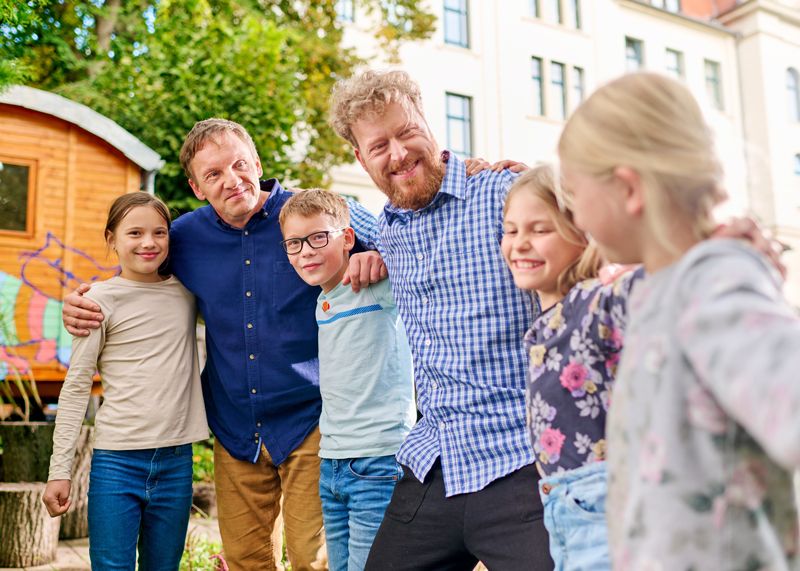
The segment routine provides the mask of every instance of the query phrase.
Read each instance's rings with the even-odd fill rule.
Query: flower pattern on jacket
[[[611,284],[604,285],[598,280],[586,280],[573,287],[564,299],[539,316],[524,337],[529,359],[529,375],[527,387],[528,424],[536,458],[543,471],[547,474],[577,468],[589,463],[606,459],[605,424],[613,381],[622,345],[627,299],[633,283],[643,276],[643,269],[625,273]]]

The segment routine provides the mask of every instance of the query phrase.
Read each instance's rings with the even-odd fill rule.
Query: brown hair
[[[563,129],[558,145],[558,152],[563,166],[600,180],[609,180],[618,166],[629,167],[638,173],[643,183],[647,206],[645,216],[662,244],[671,245],[666,222],[676,214],[686,216],[697,239],[707,238],[714,226],[711,209],[725,198],[722,182],[722,167],[715,152],[713,134],[706,122],[698,103],[684,84],[671,78],[651,72],[638,72],[623,76],[598,89],[573,113]]]
[[[382,114],[386,106],[391,103],[398,103],[408,111],[415,110],[419,115],[423,115],[421,93],[419,87],[406,72],[398,70],[388,71],[369,70],[360,74],[339,82],[333,87],[330,109],[330,124],[337,134],[346,140],[354,147],[359,147],[352,132],[352,125],[365,116]]]
[[[528,192],[543,201],[553,221],[556,231],[560,237],[571,244],[584,247],[583,253],[558,276],[556,285],[560,294],[565,295],[579,282],[597,277],[603,261],[594,243],[587,240],[583,232],[579,230],[575,224],[572,211],[559,202],[555,187],[555,173],[551,165],[545,164],[540,164],[524,173],[514,182],[507,195],[503,210],[504,218],[508,211],[511,200],[514,196],[523,192]]]
[[[316,188],[300,191],[289,198],[283,206],[279,215],[279,223],[282,230],[287,217],[294,216],[309,217],[319,214],[326,214],[333,219],[334,224],[342,228],[349,226],[350,222],[349,208],[344,198],[334,192]]]
[[[190,163],[198,151],[209,141],[214,140],[225,132],[233,134],[249,146],[254,158],[258,158],[257,150],[252,139],[243,126],[232,121],[218,118],[210,118],[196,123],[187,135],[180,151],[179,161],[187,177],[195,180],[190,168]]]

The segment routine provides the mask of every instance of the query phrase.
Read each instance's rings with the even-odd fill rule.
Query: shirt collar
[[[421,212],[433,207],[441,200],[442,195],[448,195],[463,200],[466,196],[466,166],[455,154],[445,149],[441,154],[441,158],[445,165],[445,174],[439,190],[430,203],[416,212]],[[407,219],[413,215],[415,211],[407,209],[400,209],[393,207],[388,201],[384,207],[384,215],[387,223],[391,223],[396,218],[402,220]]]

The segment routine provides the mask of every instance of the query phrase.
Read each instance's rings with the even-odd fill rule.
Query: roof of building
[[[121,152],[130,160],[146,171],[158,171],[165,163],[157,153],[114,121],[84,105],[53,93],[26,86],[12,86],[0,94],[0,103],[17,106],[51,115],[78,126],[103,140]]]

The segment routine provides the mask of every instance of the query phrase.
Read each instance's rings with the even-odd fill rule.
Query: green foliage
[[[222,549],[220,544],[207,539],[190,532],[187,538],[183,555],[180,564],[179,571],[215,571],[218,567],[218,561],[214,556],[221,553]]]
[[[191,210],[201,204],[193,198],[177,160],[183,139],[196,121],[213,116],[229,118],[243,124],[254,138],[265,174],[300,185],[328,186],[331,166],[350,160],[350,150],[327,125],[329,93],[336,80],[351,75],[361,62],[353,51],[341,47],[342,27],[336,19],[335,0],[28,0],[16,21],[4,17],[19,0],[0,0],[0,83],[27,75],[27,84],[56,92],[89,106],[120,124],[160,154],[167,163],[156,178],[156,192],[178,211]],[[395,0],[396,8],[388,10],[383,0],[362,0],[360,5],[381,19],[375,34],[391,56],[402,41],[429,37],[436,17],[420,9],[414,0]]]
[[[193,455],[193,482],[200,483],[210,483],[214,482],[213,440],[213,439],[199,442],[192,443]]]

